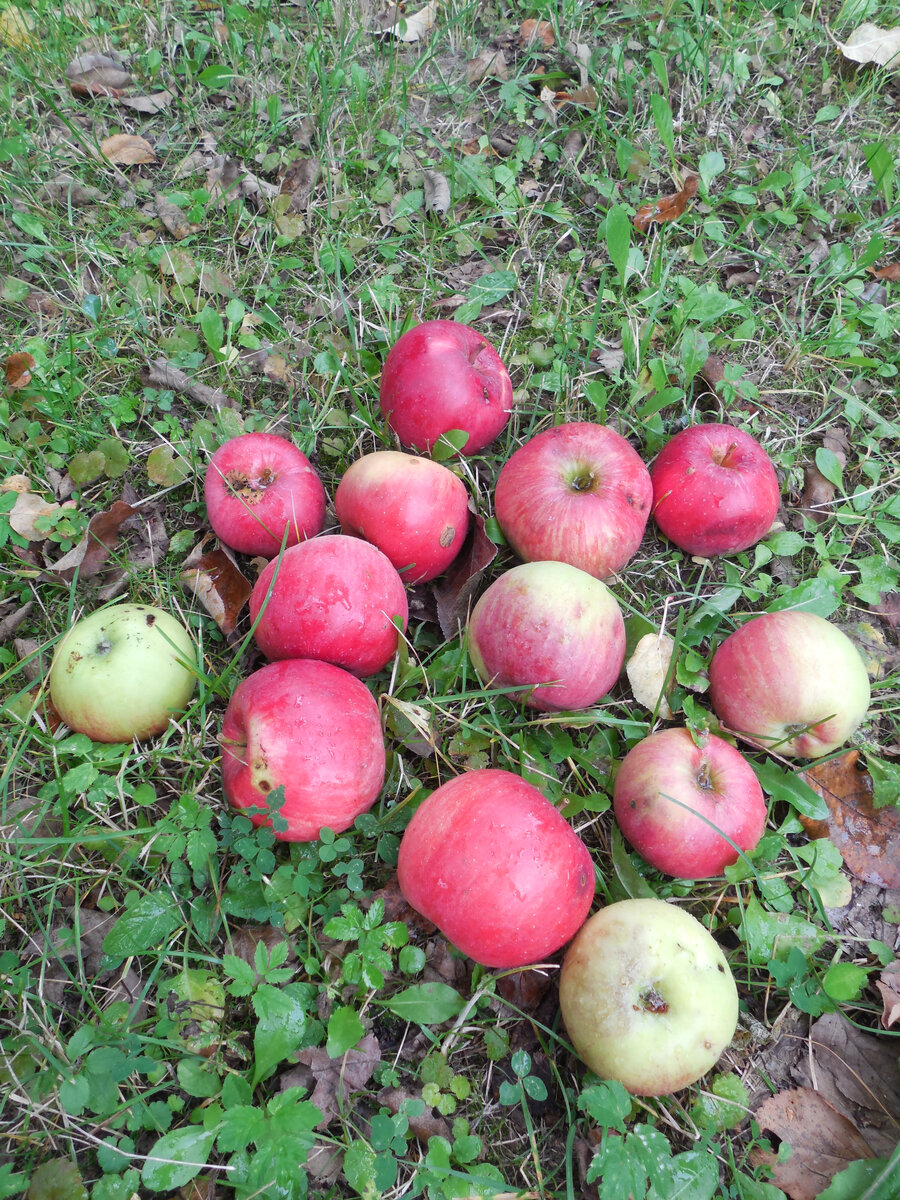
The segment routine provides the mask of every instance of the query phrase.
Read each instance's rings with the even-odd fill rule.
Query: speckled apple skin
[[[723,424],[710,423],[693,426],[678,433],[662,448],[650,471],[653,488],[653,515],[662,533],[675,545],[691,554],[706,557],[736,553],[753,545],[769,532],[780,508],[780,491],[776,471],[764,448],[751,435],[738,428]]]
[[[595,1074],[606,1080],[617,1080],[634,1095],[665,1095],[691,1085],[711,1070],[734,1035],[738,1013],[738,997],[734,979],[722,951],[703,925],[687,912],[665,901],[654,899],[629,899],[611,904],[593,915],[582,927],[566,953],[560,977],[560,1007],[565,1027],[579,1057]]]
[[[562,816],[538,789],[514,773],[493,768],[467,771],[440,787],[419,806],[401,840],[397,878],[406,901],[440,928],[445,937],[463,953],[484,966],[511,968],[544,961],[571,938],[589,913],[596,881],[590,853]]]
[[[481,679],[491,687],[524,687],[511,696],[542,712],[585,708],[598,702],[616,682],[624,662],[626,639],[624,620],[617,601],[603,582],[568,564],[559,562],[534,562],[514,567],[499,577],[477,601],[468,625],[468,651]]]
[[[618,571],[637,553],[651,509],[652,487],[647,467],[626,439],[608,427],[588,422],[574,422],[556,426],[533,437],[513,454],[500,471],[494,497],[496,519],[515,552],[525,561],[564,561],[602,580]]]
[[[233,808],[265,807],[268,798],[280,785],[285,787],[285,802],[279,814],[289,822],[287,830],[274,832],[277,839],[287,841],[316,841],[323,826],[340,833],[371,807],[379,795],[385,772],[385,749],[377,703],[365,685],[349,673],[330,664],[313,660],[287,660],[262,667],[239,684],[226,710],[221,733],[223,782],[226,798]],[[272,823],[259,813],[250,817],[256,825]]]
[[[398,339],[385,358],[380,385],[380,408],[390,427],[404,447],[428,453],[443,434],[461,429],[470,435],[461,453],[467,456],[478,452],[495,439],[506,426],[513,406],[513,390],[509,375],[498,353],[484,335],[462,323],[435,319],[411,328]]]
[[[767,808],[761,787],[753,770],[740,751],[721,738],[709,734],[699,746],[685,728],[672,728],[653,733],[635,745],[626,755],[615,778],[614,809],[619,826],[630,845],[656,869],[682,879],[713,878],[738,859],[738,850],[747,853],[755,848],[765,828]]]
[[[386,556],[374,546],[358,538],[338,534],[321,536],[293,547],[267,565],[254,585],[249,604],[251,622],[262,612],[254,637],[267,659],[316,658],[333,663],[360,677],[380,671],[396,653],[399,634],[393,619],[398,617],[405,631],[408,615],[408,602],[403,582]]]
[[[724,640],[713,655],[709,670],[711,703],[717,716],[727,728],[745,735],[781,755],[815,759],[838,748],[854,733],[867,714],[871,696],[869,680],[862,658],[849,638],[836,626],[815,614],[793,610],[764,614],[751,619]]]

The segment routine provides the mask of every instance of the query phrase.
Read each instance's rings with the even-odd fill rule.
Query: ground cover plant
[[[834,2],[435,3],[388,10],[365,1],[0,3],[0,357],[0,688],[4,750],[0,802],[0,1195],[128,1200],[132,1197],[477,1196],[897,1200],[898,1166],[900,615],[900,266],[898,6],[870,0]],[[349,827],[308,843],[278,841],[280,789],[269,796],[269,827],[226,807],[221,778],[223,712],[239,683],[262,665],[246,606],[264,561],[230,553],[210,534],[203,477],[215,449],[239,433],[276,432],[307,454],[327,493],[326,533],[338,532],[332,497],[348,466],[368,452],[398,449],[379,408],[379,374],[389,348],[415,323],[438,318],[471,325],[495,345],[512,377],[515,407],[498,439],[464,459],[452,432],[432,453],[466,485],[475,511],[469,540],[447,576],[408,589],[409,619],[396,656],[364,682],[378,702],[388,753],[378,801]],[[485,766],[522,775],[556,806],[591,851],[599,905],[655,896],[689,912],[714,936],[737,982],[738,1031],[711,1074],[676,1094],[637,1098],[578,1063],[558,1013],[559,954],[534,969],[485,969],[464,958],[402,901],[395,878],[400,839],[418,805],[453,776]],[[517,562],[493,515],[500,467],[532,436],[572,420],[610,425],[648,464],[673,434],[700,421],[733,423],[760,441],[777,469],[781,509],[759,543],[726,558],[692,558],[648,526],[634,558],[606,581],[625,615],[627,667],[606,697],[578,713],[537,710],[478,679],[459,623],[489,584]],[[686,881],[659,873],[628,848],[612,816],[613,781],[625,754],[653,729],[716,730],[706,674],[715,648],[753,613],[806,610],[839,625],[864,657],[872,702],[851,743],[815,764],[741,746],[765,793],[769,816],[761,842],[715,878]],[[131,744],[95,741],[60,724],[46,692],[53,650],[77,618],[117,599],[168,610],[190,630],[198,649],[195,696],[162,734]]]

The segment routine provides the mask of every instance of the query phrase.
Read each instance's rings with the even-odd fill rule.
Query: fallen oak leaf
[[[811,838],[827,837],[837,846],[848,869],[858,878],[882,887],[900,888],[900,810],[890,805],[877,809],[874,805],[874,784],[870,774],[858,767],[859,751],[853,749],[837,758],[808,768],[800,775],[824,800],[829,811],[828,820],[818,821],[801,815],[800,819]]]
[[[158,160],[153,149],[145,139],[137,135],[117,134],[103,140],[100,145],[101,154],[110,162],[119,165],[135,165],[147,163],[154,163]]]
[[[696,195],[699,184],[699,177],[691,175],[686,178],[681,189],[672,195],[660,198],[655,202],[642,205],[636,212],[632,223],[639,232],[646,233],[652,224],[672,221],[683,215],[690,200]]]

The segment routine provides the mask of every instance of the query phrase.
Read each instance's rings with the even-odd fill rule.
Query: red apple
[[[733,975],[719,946],[704,926],[688,912],[664,900],[642,898],[619,901],[599,910],[584,924],[567,951],[560,976],[559,1001],[564,1024],[579,1057],[599,1078],[619,1081],[634,1095],[664,1095],[691,1085],[712,1068],[733,1037],[738,1017],[738,997]]]
[[[662,533],[680,549],[706,557],[731,554],[746,549],[768,533],[779,509],[780,493],[776,472],[764,448],[743,430],[724,424],[700,424],[677,433],[660,452],[651,470],[653,489],[653,514]]]
[[[651,734],[632,748],[624,758],[614,784],[614,812],[625,838],[642,857],[658,870],[685,880],[716,876],[739,857],[733,845],[747,853],[756,846],[765,828],[767,809],[756,775],[741,753],[723,739],[709,734],[699,746],[685,728],[672,728]]]
[[[426,582],[443,573],[456,557],[465,539],[469,522],[468,495],[465,485],[453,472],[432,460],[394,451],[381,451],[366,455],[352,463],[343,476],[334,495],[335,510],[344,533],[361,537],[377,546],[390,560],[407,585]]]
[[[561,815],[536,787],[510,771],[480,768],[466,772],[439,787],[419,806],[402,838],[398,862],[399,887],[408,903],[434,923],[463,954],[488,967],[517,967],[541,961],[568,941],[586,918],[594,893],[594,870],[588,850]]]
[[[342,535],[324,535],[290,548],[266,566],[253,588],[249,604],[252,623],[263,611],[255,630],[256,642],[269,659],[320,658],[363,677],[381,670],[396,652],[399,633],[394,621],[399,618],[405,631],[409,609],[402,579],[384,554],[368,542]]]
[[[308,459],[296,446],[279,436],[265,433],[249,433],[232,438],[217,449],[210,460],[205,476],[204,491],[209,521],[216,535],[231,548],[240,552],[272,558],[279,552],[287,529],[286,545],[291,546],[320,532],[324,524],[326,497],[323,485]]]
[[[870,686],[864,662],[850,639],[833,624],[814,614],[793,609],[756,616],[724,640],[713,656],[709,670],[711,703],[722,724],[780,755],[817,758],[839,748],[865,719],[870,700]]]
[[[346,672],[326,662],[293,659],[264,666],[239,684],[226,710],[221,736],[224,791],[229,804],[236,809],[265,808],[272,793],[283,785],[285,799],[279,815],[288,821],[287,831],[276,831],[276,838],[287,841],[315,841],[324,826],[338,832],[348,828],[378,797],[385,773],[385,750],[377,702],[364,684]],[[255,825],[272,822],[261,813],[250,816]]]
[[[615,683],[624,661],[626,639],[623,615],[612,593],[601,581],[565,562],[527,562],[504,573],[480,596],[468,624],[468,651],[480,678],[492,687],[519,687],[513,697],[536,709],[547,711],[584,708],[596,703]]]
[[[428,453],[443,434],[460,429],[470,435],[461,453],[472,456],[497,437],[507,423],[513,404],[511,381],[501,358],[483,335],[468,326],[448,320],[433,320],[411,328],[398,339],[386,357],[380,383],[380,404],[383,415],[403,446]]]
[[[602,580],[621,569],[637,551],[648,519],[652,496],[651,476],[637,453],[623,437],[610,428],[587,422],[576,422],[556,426],[537,435],[520,447],[500,470],[495,493],[495,516],[516,554],[527,561],[556,560],[566,562]]]

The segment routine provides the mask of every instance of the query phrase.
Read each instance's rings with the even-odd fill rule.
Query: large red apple
[[[619,571],[637,551],[648,519],[652,496],[651,476],[640,457],[623,437],[610,428],[586,421],[558,425],[537,435],[520,447],[500,470],[495,493],[495,515],[506,538],[520,557],[528,561],[556,560],[566,562],[601,579]]]
[[[746,549],[768,533],[779,509],[780,493],[775,468],[761,444],[743,430],[724,424],[701,424],[681,431],[664,446],[650,471],[653,487],[653,515],[663,534],[683,551],[706,557],[731,554]]]
[[[596,703],[616,682],[624,661],[626,640],[624,620],[615,597],[601,581],[565,562],[528,562],[503,573],[478,600],[468,624],[468,650],[480,678],[492,687],[517,687],[514,697],[537,709],[547,711],[584,708]]]
[[[567,951],[561,971],[559,995],[562,1017],[577,1054],[596,1076],[620,1082],[635,1095],[663,1095],[689,1086],[712,1068],[733,1037],[738,1017],[738,997],[733,975],[718,944],[698,920],[675,905],[656,899],[627,899],[602,908],[584,924]]]
[[[468,495],[465,485],[453,472],[433,460],[393,451],[380,451],[366,455],[352,463],[342,477],[334,497],[335,510],[344,532],[361,537],[377,546],[391,561],[407,585],[426,582],[442,574],[457,556],[465,539],[469,522]]]
[[[266,808],[272,792],[284,786],[284,802],[279,815],[288,821],[288,828],[274,835],[284,841],[316,840],[323,826],[340,833],[372,805],[380,793],[385,771],[385,750],[377,703],[362,681],[326,662],[294,659],[267,665],[240,682],[226,710],[221,736],[224,791],[229,804],[236,809]],[[255,825],[272,823],[266,815],[250,814]]]
[[[265,433],[248,433],[232,438],[217,449],[211,459],[205,475],[204,492],[209,521],[216,535],[229,546],[240,552],[272,558],[279,552],[287,530],[286,545],[291,546],[320,532],[324,524],[326,497],[323,485],[308,459],[296,446],[279,436]]]
[[[754,617],[724,640],[713,656],[709,669],[711,703],[719,719],[730,730],[745,735],[776,754],[817,759],[841,746],[864,720],[870,701],[870,686],[864,662],[850,639],[839,628],[815,614],[792,609]]]
[[[460,429],[469,435],[461,453],[472,456],[497,437],[507,423],[513,405],[512,386],[507,370],[495,349],[481,333],[463,324],[446,320],[433,320],[411,328],[398,339],[386,357],[380,382],[380,404],[383,415],[403,446],[428,453],[443,434]]]
[[[594,893],[594,870],[588,850],[558,811],[536,787],[511,772],[492,768],[468,771],[441,786],[420,805],[402,837],[398,862],[398,880],[405,899],[438,927],[453,945],[477,962],[490,967],[517,967],[544,960],[571,938],[588,914]]]
[[[642,857],[659,870],[682,879],[706,878],[720,874],[726,866],[738,860],[738,850],[748,852],[755,848],[765,828],[767,810],[762,790],[751,766],[735,748],[721,738],[709,734],[698,745],[685,728],[673,728],[653,733],[634,746],[623,759],[614,786],[614,811],[625,838]]]
[[[401,578],[384,553],[366,541],[343,535],[324,535],[287,549],[280,558],[272,560],[261,573],[252,591],[249,604],[251,622],[258,620],[254,634],[261,651],[270,659],[307,658],[323,659],[363,677],[381,670],[397,650],[399,633],[395,620],[405,629],[408,615],[407,597]]]

